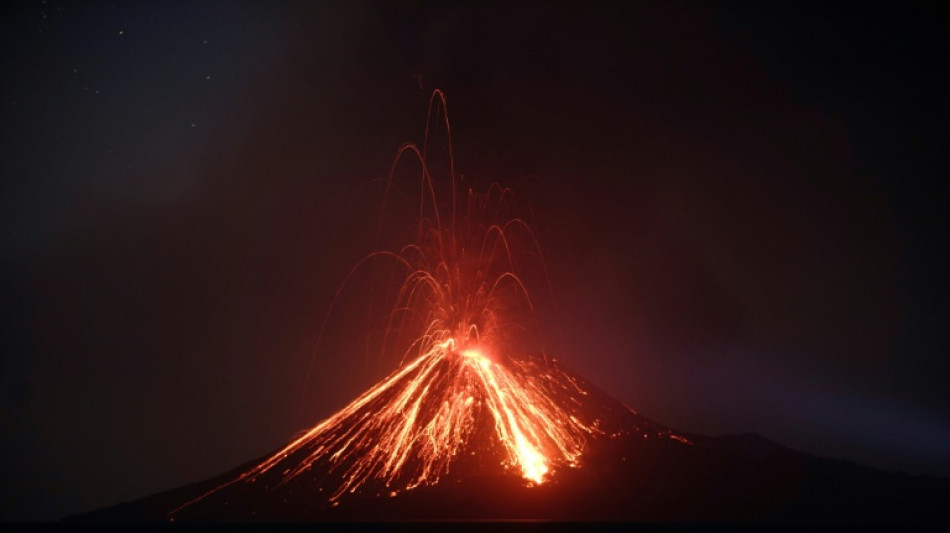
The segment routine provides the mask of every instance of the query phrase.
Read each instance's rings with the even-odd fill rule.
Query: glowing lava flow
[[[252,478],[270,470],[298,451],[303,451],[307,457],[283,473],[288,480],[308,470],[314,462],[325,459],[347,468],[344,481],[330,499],[355,490],[372,478],[380,479],[388,486],[410,489],[422,483],[434,483],[449,470],[452,459],[459,454],[475,430],[482,409],[490,413],[495,432],[506,452],[508,465],[517,467],[526,479],[540,484],[553,464],[572,464],[582,452],[584,435],[595,430],[580,423],[573,414],[562,409],[550,399],[543,386],[493,361],[477,348],[457,349],[454,339],[448,339],[404,366],[336,414],[297,439],[246,475]],[[382,399],[386,400],[378,408],[367,411]]]
[[[310,429],[251,470],[185,505],[190,504],[234,483],[267,477],[264,484],[277,488],[309,472],[329,487],[329,502],[336,502],[343,494],[368,490],[391,495],[425,484],[434,484],[465,461],[496,461],[494,465],[517,472],[530,483],[543,484],[555,468],[576,465],[590,435],[602,433],[598,418],[581,412],[587,392],[581,383],[545,357],[534,320],[534,305],[520,275],[525,265],[543,268],[543,259],[529,224],[511,215],[511,191],[494,184],[483,194],[458,190],[451,159],[451,134],[447,117],[444,122],[451,172],[451,202],[440,204],[426,162],[427,129],[422,150],[409,143],[400,148],[393,171],[403,154],[415,155],[420,163],[422,191],[417,240],[394,251],[373,252],[353,268],[351,274],[373,259],[389,259],[406,271],[394,305],[383,326],[382,350],[401,354],[402,366],[337,413]],[[445,98],[436,90],[430,101],[429,115],[441,103],[444,118]],[[394,177],[392,170],[385,194]]]

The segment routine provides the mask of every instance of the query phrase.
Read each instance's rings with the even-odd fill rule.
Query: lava
[[[570,375],[560,371],[547,357],[538,334],[532,299],[520,269],[527,264],[543,267],[544,260],[531,226],[515,215],[511,190],[493,183],[484,194],[461,188],[455,175],[445,97],[438,89],[432,94],[423,148],[408,143],[399,148],[384,194],[382,218],[396,167],[403,156],[413,154],[421,164],[418,233],[415,241],[393,249],[374,252],[355,265],[344,282],[371,260],[390,259],[405,272],[384,328],[383,349],[401,353],[401,366],[344,408],[307,431],[246,473],[173,511],[170,515],[222,488],[240,482],[253,482],[266,474],[281,476],[275,486],[284,485],[318,465],[340,477],[330,490],[329,503],[372,486],[380,494],[394,495],[424,484],[434,484],[448,474],[463,455],[500,456],[500,467],[523,477],[528,484],[544,484],[555,469],[577,466],[589,437],[603,432],[597,418],[585,416],[581,409],[587,390]],[[440,200],[426,160],[430,122],[440,105],[448,142],[451,196]]]
[[[458,455],[472,434],[481,409],[490,413],[497,436],[507,452],[508,464],[519,469],[526,479],[540,484],[553,464],[572,464],[583,451],[584,435],[595,430],[580,423],[573,415],[558,407],[535,381],[494,362],[476,349],[458,350],[451,337],[405,365],[337,413],[298,438],[245,476],[253,478],[273,468],[298,451],[305,450],[306,458],[284,473],[287,481],[307,470],[316,461],[327,458],[334,463],[349,465],[344,481],[331,497],[331,501],[348,492],[354,492],[370,478],[379,478],[392,487],[400,478],[405,479],[403,489],[410,489],[422,483],[434,483],[449,469],[452,458]],[[373,409],[373,416],[365,416],[364,408],[375,405],[384,396],[387,401]],[[415,466],[407,472],[409,463]]]

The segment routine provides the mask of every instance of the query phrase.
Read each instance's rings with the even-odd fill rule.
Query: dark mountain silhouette
[[[819,458],[793,451],[752,433],[714,438],[679,434],[638,415],[554,361],[542,363],[511,365],[521,372],[545,376],[539,389],[583,425],[598,428],[587,437],[580,460],[574,465],[555,464],[542,484],[533,483],[503,461],[504,451],[491,427],[487,408],[478,410],[473,429],[439,480],[404,490],[406,479],[396,476],[389,485],[374,479],[337,498],[330,497],[351,472],[353,463],[377,451],[373,442],[365,442],[347,459],[333,459],[329,453],[320,455],[298,475],[289,479],[287,473],[313,455],[312,448],[283,449],[216,477],[134,501],[66,518],[69,522],[132,523],[169,520],[190,521],[431,520],[503,520],[526,519],[610,521],[715,521],[724,520],[945,522],[944,511],[950,500],[950,480],[885,472],[844,461]],[[355,408],[326,431],[333,436],[352,435],[383,406],[395,399],[413,376],[409,376]],[[421,405],[422,418],[435,416],[443,397],[434,389]],[[275,466],[253,477],[247,474],[269,460]],[[407,472],[418,471],[420,458],[415,456],[406,463]],[[326,436],[314,439],[312,445],[331,446]],[[465,372],[449,361],[443,372]]]
[[[265,494],[234,495],[214,507],[202,507],[180,519],[204,521],[231,520],[269,521],[330,520],[491,520],[530,519],[609,521],[727,521],[768,520],[796,522],[947,522],[946,510],[950,497],[950,480],[885,472],[844,461],[819,458],[795,452],[757,435],[737,435],[714,438],[695,438],[693,446],[667,440],[644,445],[632,436],[601,451],[593,460],[599,468],[565,472],[543,485],[528,488],[519,477],[502,475],[476,476],[458,482],[419,488],[394,497],[358,497],[332,508],[304,504],[296,507]],[[118,505],[66,518],[69,522],[128,523],[161,521],[172,508],[238,476],[261,461],[255,460],[215,478]]]

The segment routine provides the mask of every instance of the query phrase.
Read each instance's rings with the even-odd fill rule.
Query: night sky
[[[934,4],[848,5],[644,3],[549,7],[542,4],[435,6],[419,3],[59,2],[50,0],[3,5],[1,227],[0,519],[49,520],[205,479],[267,452],[348,402],[388,370],[342,347],[314,352],[317,331],[347,268],[372,248],[382,181],[401,142],[422,140],[428,95],[436,87],[447,92],[457,168],[476,187],[500,180],[530,203],[557,301],[558,358],[639,413],[678,430],[709,435],[754,431],[798,450],[898,471],[950,476],[950,343],[947,332],[946,180],[946,17]],[[334,328],[358,336],[359,323]]]

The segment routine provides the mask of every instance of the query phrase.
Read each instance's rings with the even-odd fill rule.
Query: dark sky
[[[0,201],[2,309],[0,519],[52,519],[203,479],[271,450],[352,399],[384,371],[345,348],[315,352],[316,332],[347,267],[372,248],[381,181],[402,141],[421,141],[428,93],[436,87],[446,90],[458,168],[473,184],[507,183],[531,204],[557,302],[558,358],[649,418],[683,431],[712,435],[754,431],[798,450],[913,473],[950,475],[950,400],[946,301],[946,137],[946,18],[935,4],[785,5],[663,2],[550,7],[542,4],[435,6],[419,3],[60,2],[49,0],[3,5],[2,170]],[[307,388],[303,378],[312,360],[315,370]]]

